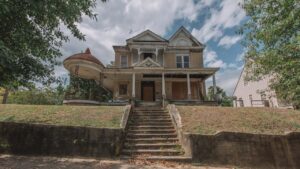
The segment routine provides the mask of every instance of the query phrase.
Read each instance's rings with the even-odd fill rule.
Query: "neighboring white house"
[[[260,81],[248,82],[244,80],[244,79],[246,75],[245,67],[242,71],[236,86],[233,93],[234,100],[233,103],[234,107],[269,107],[288,108],[292,108],[292,106],[285,104],[278,99],[275,91],[270,89],[269,86],[271,77],[266,77]]]

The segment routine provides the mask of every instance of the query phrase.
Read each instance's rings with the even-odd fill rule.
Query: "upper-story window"
[[[176,67],[179,68],[189,68],[189,56],[187,55],[177,55],[176,58]]]
[[[153,54],[151,53],[144,53],[144,60],[148,58],[154,59],[153,58]]]
[[[121,58],[121,67],[128,67],[128,60],[126,55],[122,55]]]

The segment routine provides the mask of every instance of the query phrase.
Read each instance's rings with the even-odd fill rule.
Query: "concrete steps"
[[[184,152],[179,143],[178,137],[170,116],[167,111],[159,107],[154,107],[142,107],[136,108],[130,117],[128,124],[128,128],[126,137],[124,145],[121,154],[121,159],[129,159],[143,157],[143,159],[152,160],[168,160],[173,161],[184,160],[190,160],[191,158],[183,156]]]
[[[179,156],[141,156],[143,157],[137,156],[127,156],[123,155],[125,156],[121,156],[121,159],[126,160],[135,159],[139,159],[151,161],[165,161],[182,162],[191,162],[191,157]]]
[[[149,133],[151,134],[141,133],[129,133],[127,136],[127,137],[132,138],[151,138],[155,137],[166,138],[177,138],[177,134],[173,133],[169,134],[169,133],[167,134],[163,133],[163,134],[161,133],[157,134]]]
[[[128,138],[127,137],[126,142],[135,143],[142,143],[140,144],[145,143],[177,143],[179,142],[178,138],[164,138],[158,137],[154,137],[152,138]]]
[[[174,133],[176,132],[175,129],[129,129],[128,131],[131,133],[142,134],[140,133],[149,134],[155,134],[162,133],[160,134],[169,133]]]
[[[124,155],[162,155],[166,156],[171,155],[182,155],[183,153],[183,152],[179,150],[169,149],[125,149],[122,151]]]
[[[126,147],[130,147],[132,149],[176,149],[178,146],[178,144],[174,143],[153,143],[155,144],[151,143],[129,143],[125,144]]]
[[[159,126],[145,125],[140,125],[136,126],[132,126],[128,128],[133,130],[138,129],[142,129],[140,130],[147,129],[158,129],[156,130],[165,129],[174,129],[174,127],[170,125],[171,126]]]

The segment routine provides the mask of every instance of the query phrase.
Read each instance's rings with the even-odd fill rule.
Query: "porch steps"
[[[139,107],[134,110],[129,120],[127,133],[124,145],[121,154],[121,159],[130,159],[134,158],[137,159],[141,158],[149,160],[159,160],[188,161],[192,158],[184,156],[184,152],[180,144],[176,131],[174,127],[170,116],[167,111],[159,107],[145,106],[143,107]]]

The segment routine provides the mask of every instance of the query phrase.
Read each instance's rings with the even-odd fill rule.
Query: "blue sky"
[[[83,17],[83,22],[78,24],[79,29],[86,35],[86,41],[80,41],[71,36],[70,42],[66,43],[61,49],[63,56],[60,61],[74,53],[78,53],[85,50],[89,46],[93,55],[106,64],[114,59],[114,54],[112,45],[125,45],[125,40],[147,29],[149,29],[167,39],[181,26],[185,26],[200,42],[206,45],[204,53],[204,62],[206,67],[221,67],[220,71],[216,74],[217,85],[225,89],[228,95],[232,94],[234,88],[243,66],[243,59],[244,50],[241,44],[242,36],[235,33],[246,20],[245,11],[239,6],[240,0],[111,0],[106,3],[98,2],[94,10],[98,15],[98,21]],[[62,66],[58,66],[55,70],[56,76],[67,76],[68,72]],[[207,79],[207,86],[211,85],[211,79]],[[63,27],[61,27],[65,30],[66,34],[71,34]]]

